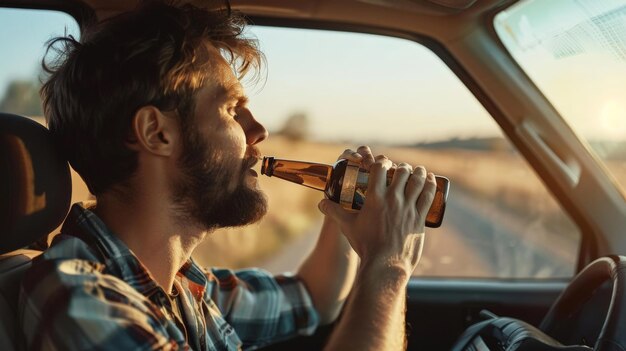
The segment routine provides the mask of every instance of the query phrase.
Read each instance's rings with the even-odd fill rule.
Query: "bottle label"
[[[359,172],[359,167],[358,163],[348,162],[344,175],[340,195],[340,203],[344,208],[348,209],[352,209],[353,201],[355,194],[355,189],[357,184],[357,180]]]
[[[360,168],[358,163],[348,162],[344,176],[340,196],[340,203],[345,209],[354,210],[360,210],[364,204],[368,185],[369,176],[368,172]]]

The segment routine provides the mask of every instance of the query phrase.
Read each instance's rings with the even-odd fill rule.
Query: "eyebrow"
[[[248,103],[249,99],[243,92],[243,88],[239,85],[235,84],[229,87],[223,86],[219,86],[218,97],[223,98],[229,100],[237,100],[238,105],[244,105]]]

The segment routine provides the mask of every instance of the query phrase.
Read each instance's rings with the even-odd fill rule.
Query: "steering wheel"
[[[587,303],[597,289],[607,282],[612,282],[611,297],[607,313],[593,350],[600,351],[626,351],[626,257],[620,256],[608,256],[597,259],[584,268],[570,283],[557,299],[544,318],[539,329],[519,320],[502,317],[494,317],[471,326],[465,331],[452,349],[454,351],[476,350],[477,346],[485,345],[488,349],[490,345],[496,345],[497,349],[521,351],[526,350],[592,350],[585,346],[569,346],[563,345],[551,337],[559,324],[564,323],[568,317],[574,315],[583,305]]]
[[[626,350],[626,257],[620,256],[609,256],[597,259],[584,268],[571,282],[558,298],[544,318],[540,326],[541,330],[549,335],[561,322],[578,310],[580,306],[589,300],[597,288],[607,281],[612,282],[612,295],[607,314],[593,350],[601,351],[618,350]]]

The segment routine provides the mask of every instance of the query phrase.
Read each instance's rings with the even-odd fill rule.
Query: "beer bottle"
[[[282,179],[314,189],[322,191],[328,199],[340,204],[345,208],[351,210],[360,210],[365,201],[369,174],[365,169],[360,168],[358,163],[354,163],[344,159],[337,161],[334,165],[279,159],[272,157],[264,157],[262,162],[261,173],[269,177],[273,176]],[[426,226],[436,228],[442,224],[449,188],[449,181],[446,177],[436,176],[437,188],[434,199],[426,219]],[[387,173],[387,185],[389,185],[393,176],[393,169]]]

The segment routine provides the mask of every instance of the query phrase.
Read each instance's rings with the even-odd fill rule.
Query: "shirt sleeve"
[[[177,340],[167,336],[166,325],[159,322],[158,310],[152,309],[142,300],[143,296],[119,279],[99,272],[98,264],[75,259],[59,261],[46,261],[35,264],[25,275],[21,290],[19,315],[28,350],[72,350],[95,349],[128,350],[176,350],[186,348],[183,335]]]
[[[264,270],[254,269],[235,271],[224,269],[212,269],[211,274],[216,279],[209,279],[209,288],[207,292],[211,300],[216,303],[226,320],[233,328],[242,341],[244,347],[265,345],[290,338],[299,335],[311,335],[319,324],[319,318],[308,292],[303,283],[297,277],[286,275],[273,276]]]

